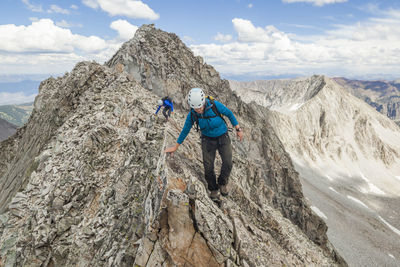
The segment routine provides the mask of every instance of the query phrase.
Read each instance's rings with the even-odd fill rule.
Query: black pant
[[[167,106],[165,106],[163,110],[163,115],[164,115],[167,120],[168,118],[171,114],[171,107]]]
[[[219,185],[227,185],[228,181],[232,167],[232,151],[231,142],[228,133],[226,133],[218,137],[212,138],[202,135],[202,149],[204,170],[205,174],[205,178],[208,184],[208,189],[212,191],[219,189]],[[222,160],[221,172],[218,178],[218,183],[217,185],[216,177],[214,169],[214,165],[216,153],[217,148]]]

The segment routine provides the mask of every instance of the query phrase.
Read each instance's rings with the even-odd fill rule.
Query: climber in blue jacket
[[[164,117],[165,116],[167,122],[169,120],[167,119],[171,116],[171,112],[173,112],[173,103],[171,99],[168,96],[163,98],[159,100],[158,101],[158,107],[155,113],[156,116],[157,114],[161,108],[162,107],[164,107],[163,112]]]
[[[221,115],[226,115],[236,130],[236,134],[241,142],[243,138],[243,133],[232,111],[219,102],[210,97],[206,97],[202,89],[198,88],[193,88],[189,93],[188,100],[191,110],[187,116],[184,126],[179,136],[175,145],[166,149],[165,153],[174,153],[182,143],[194,125],[201,130],[201,144],[203,157],[204,173],[210,192],[210,198],[214,200],[219,200],[219,190],[222,196],[227,196],[229,192],[227,187],[228,181],[232,167],[232,150],[231,141],[228,132],[228,127],[225,121]],[[222,160],[221,172],[217,181],[214,169],[216,150],[218,150]]]

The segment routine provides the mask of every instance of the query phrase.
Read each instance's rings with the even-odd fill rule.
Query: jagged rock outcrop
[[[247,266],[312,266],[346,265],[327,240],[325,223],[312,212],[303,196],[300,182],[288,155],[263,115],[266,109],[245,104],[230,90],[228,82],[221,80],[217,72],[189,50],[176,36],[145,25],[138,30],[134,38],[125,44],[105,66],[87,62],[78,63],[71,73],[56,79],[51,78],[41,83],[40,92],[35,101],[35,108],[29,121],[16,135],[1,144],[0,203],[0,266]],[[200,86],[223,102],[234,111],[245,131],[246,142],[239,143],[233,139],[234,151],[234,165],[230,184],[231,194],[220,208],[209,199],[203,179],[199,137],[192,132],[176,154],[170,157],[163,153],[166,146],[174,143],[181,129],[187,112],[185,97],[190,87]],[[158,95],[172,95],[178,107],[167,124],[162,118],[153,117]]]
[[[12,135],[16,132],[17,126],[7,121],[0,118],[0,142]]]
[[[246,102],[267,106],[273,111],[266,116],[290,155],[301,178],[306,197],[310,199],[313,209],[327,222],[330,231],[328,235],[335,246],[350,265],[357,266],[369,265],[384,266],[398,265],[400,256],[398,248],[400,231],[399,217],[400,193],[398,189],[400,184],[400,130],[394,122],[348,92],[334,81],[324,76],[272,81],[238,82],[230,82],[233,90],[243,97]]]

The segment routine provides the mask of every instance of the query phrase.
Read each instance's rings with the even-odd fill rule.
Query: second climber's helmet
[[[202,89],[200,88],[192,88],[189,93],[188,96],[188,102],[191,108],[195,109],[200,108],[204,105],[205,101],[205,95]]]

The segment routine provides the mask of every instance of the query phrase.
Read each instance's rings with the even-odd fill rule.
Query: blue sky
[[[144,24],[154,23],[157,28],[177,34],[196,54],[201,56],[218,70],[224,78],[243,80],[295,77],[322,74],[332,77],[337,76],[359,79],[400,79],[400,1],[376,0],[214,0],[151,0],[145,1],[123,0],[83,0],[61,1],[39,0],[1,0],[0,5],[0,83],[24,80],[40,80],[51,75],[57,76],[71,70],[76,63],[83,60],[95,60],[101,64],[109,59],[124,42],[132,38],[137,28]],[[34,97],[26,92],[10,92],[0,86],[0,105],[17,96]]]

